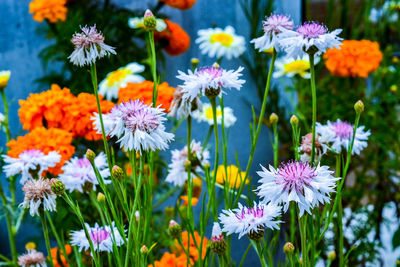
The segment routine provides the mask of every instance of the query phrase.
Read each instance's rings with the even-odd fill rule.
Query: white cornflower
[[[30,149],[25,151],[18,155],[18,158],[14,158],[6,155],[3,155],[4,162],[7,163],[3,166],[3,170],[8,178],[9,177],[19,174],[21,174],[20,184],[24,184],[29,179],[33,178],[31,173],[36,173],[40,178],[45,170],[46,171],[49,168],[53,167],[61,160],[61,156],[57,152],[53,151],[49,152],[46,156],[41,150],[34,149]]]
[[[209,57],[214,58],[212,57],[220,58],[224,57],[230,60],[230,59],[239,57],[245,50],[245,41],[244,37],[236,35],[233,27],[228,26],[224,29],[218,28],[212,28],[200,30],[198,32],[198,37],[195,42],[198,44],[202,54],[208,54]]]
[[[275,205],[271,204],[266,205],[261,203],[257,204],[255,202],[253,207],[248,207],[242,206],[239,202],[238,208],[231,210],[223,210],[219,217],[220,222],[223,226],[222,231],[227,233],[228,236],[235,233],[239,235],[239,239],[245,235],[252,235],[258,233],[262,234],[261,237],[263,236],[264,230],[266,228],[274,229],[278,229],[278,224],[282,221],[274,221],[274,219],[280,215],[281,211],[279,207]]]
[[[295,161],[291,161],[281,164],[277,169],[271,166],[267,169],[262,166],[262,171],[257,172],[261,179],[258,181],[262,184],[257,188],[257,195],[262,198],[262,203],[282,204],[285,212],[287,211],[290,201],[295,201],[298,205],[301,217],[306,210],[310,215],[313,209],[316,205],[330,202],[329,193],[334,192],[336,185],[336,181],[340,179],[332,176],[333,171],[330,171],[328,166],[322,166],[318,165],[313,167],[309,164]]]
[[[108,73],[106,77],[99,85],[99,94],[102,94],[106,99],[111,100],[114,98],[118,98],[118,93],[120,88],[125,87],[129,83],[139,83],[145,80],[142,76],[137,74],[144,71],[145,67],[137,63],[133,62],[112,72]]]
[[[194,111],[199,110],[201,111],[203,105],[199,97],[196,97],[193,101],[185,100],[183,98],[182,88],[178,87],[177,87],[175,91],[174,90],[173,98],[168,116],[177,118],[178,120],[183,119],[185,119],[194,112]]]
[[[50,180],[41,178],[37,180],[33,179],[28,180],[25,184],[22,189],[25,193],[24,201],[19,205],[25,208],[29,208],[29,212],[31,216],[39,215],[38,210],[42,206],[44,210],[52,211],[56,211],[56,196],[51,189],[51,185]]]
[[[244,67],[239,67],[236,71],[230,70],[229,71],[213,66],[211,67],[206,67],[197,69],[193,72],[190,70],[188,70],[188,74],[178,71],[179,74],[177,78],[184,81],[184,84],[179,86],[183,89],[181,91],[183,94],[182,99],[192,101],[201,94],[206,94],[206,91],[209,90],[215,91],[219,93],[219,89],[230,89],[234,88],[239,90],[245,82],[245,80],[238,79],[242,76],[241,70],[242,71]]]
[[[86,26],[81,28],[82,32],[80,33],[75,33],[71,41],[74,45],[74,50],[72,54],[68,57],[73,64],[79,66],[90,65],[95,63],[97,59],[99,59],[110,54],[116,54],[114,48],[104,43],[104,37],[101,33],[97,31],[95,24],[94,26],[88,27]]]
[[[206,102],[203,106],[202,111],[196,110],[193,114],[193,118],[194,118],[199,122],[206,122],[210,125],[214,125],[213,117],[213,113],[211,104],[207,103]],[[233,109],[232,109],[228,107],[224,107],[224,127],[228,128],[234,125],[237,119],[236,118],[233,113]],[[221,107],[217,105],[216,112],[217,124],[221,125],[222,119],[222,114]]]
[[[258,38],[251,40],[251,43],[254,43],[256,49],[262,52],[266,50],[274,49],[279,50],[281,47],[279,36],[283,30],[291,30],[294,28],[294,24],[290,17],[283,15],[273,14],[270,16],[265,18],[263,22],[263,27],[264,35]]]
[[[339,118],[336,122],[332,122],[328,121],[326,126],[319,123],[317,123],[316,128],[316,133],[321,136],[324,141],[324,143],[328,143],[335,152],[340,153],[343,149],[347,151],[351,142],[353,135],[354,126],[348,122],[342,121]],[[361,126],[356,129],[356,134],[354,139],[354,143],[352,151],[352,154],[356,154],[359,155],[362,150],[368,146],[367,141],[371,131],[364,131],[365,126]]]
[[[64,183],[66,190],[72,192],[76,190],[82,193],[90,188],[94,190],[98,182],[95,173],[91,164],[89,160],[85,157],[82,158],[74,157],[63,166],[62,169],[64,172],[60,174],[59,179]],[[110,172],[107,163],[107,159],[104,153],[99,153],[94,160],[95,165],[103,179],[106,184],[111,183],[111,180],[104,179],[110,176]]]
[[[139,100],[131,101],[128,102],[123,102],[113,108],[109,114],[103,115],[105,134],[111,137],[117,137],[122,149],[122,147],[126,150],[136,150],[140,152],[142,150],[164,150],[168,148],[168,143],[172,141],[175,135],[166,132],[163,123],[166,119],[163,109],[150,107]],[[95,113],[94,121],[95,129],[101,134],[101,127],[99,117],[97,113]]]
[[[144,22],[144,17],[134,17],[128,19],[128,24],[130,28],[135,29],[145,29]],[[168,27],[163,19],[158,19],[157,17],[156,21],[156,25],[155,30],[159,32],[165,31],[164,30]]]
[[[295,59],[288,57],[282,57],[277,59],[275,63],[274,68],[275,69],[273,75],[274,78],[278,78],[284,76],[291,78],[295,76],[295,75],[299,75],[301,77],[306,79],[310,79],[311,76],[309,71],[310,69],[309,55],[304,55],[303,57],[299,59]],[[319,63],[320,58],[319,57],[315,57],[314,61],[315,65]]]
[[[47,265],[45,259],[45,258],[42,252],[39,252],[34,249],[29,249],[26,253],[19,256],[18,257],[18,265],[22,267],[47,267]]]
[[[172,156],[172,161],[169,165],[169,172],[167,178],[166,176],[166,181],[171,183],[175,186],[183,186],[188,178],[188,174],[185,168],[185,163],[188,159],[188,150],[186,145],[183,149],[179,150],[174,150],[171,152]],[[202,148],[201,143],[194,140],[193,139],[190,146],[191,148],[191,160],[192,166],[191,164],[192,169],[197,172],[201,172],[202,170],[200,166],[204,166],[205,164],[209,163],[209,151]]]
[[[302,141],[300,146],[299,146],[298,150],[300,154],[300,160],[304,163],[309,162],[311,161],[312,143],[312,133],[309,133],[302,137]],[[315,140],[315,159],[318,163],[323,155],[327,152],[328,148],[329,148],[326,142],[322,137],[317,134],[316,133]]]
[[[113,252],[113,242],[118,247],[124,244],[123,238],[114,223],[113,221],[111,226],[106,225],[101,227],[96,223],[94,227],[90,227],[90,224],[85,223],[87,229],[95,251],[102,252]],[[84,229],[77,231],[72,231],[71,235],[71,242],[70,240],[71,245],[78,246],[80,251],[87,251],[90,249],[90,245],[89,241],[86,237]],[[113,235],[114,233],[115,240],[113,240]]]
[[[302,58],[306,52],[311,52],[316,54],[314,55],[320,55],[330,48],[336,47],[336,48],[340,49],[341,42],[342,38],[338,37],[338,34],[343,30],[337,29],[329,33],[327,27],[322,24],[315,22],[306,22],[299,27],[298,27],[296,31],[288,30],[284,30],[280,35],[280,43],[286,52],[288,57],[296,58]]]

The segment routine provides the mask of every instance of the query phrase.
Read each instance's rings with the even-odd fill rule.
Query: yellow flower
[[[6,88],[10,77],[11,73],[10,71],[0,71],[0,89],[2,89]]]
[[[228,183],[230,188],[239,188],[241,185],[242,180],[245,176],[245,172],[239,172],[239,170],[235,165],[231,165],[227,166],[226,172],[224,165],[220,165],[217,170],[217,174],[216,181],[218,183],[224,185],[227,180]],[[246,179],[245,184],[249,184],[249,179]],[[225,178],[228,177],[227,179]]]
[[[29,250],[36,249],[36,244],[33,242],[27,242],[25,246],[26,250]]]

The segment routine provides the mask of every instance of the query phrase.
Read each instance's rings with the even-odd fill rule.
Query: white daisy
[[[166,132],[163,123],[166,119],[163,109],[150,107],[139,100],[131,101],[127,102],[123,102],[112,109],[110,113],[102,116],[104,121],[105,134],[111,137],[117,137],[122,149],[122,147],[126,150],[136,150],[140,152],[142,150],[155,150],[157,149],[164,150],[168,148],[168,143],[172,141],[175,135]],[[99,117],[97,113],[95,113],[94,122],[95,128],[101,134],[101,127]]]
[[[88,190],[88,186],[94,189],[98,183],[95,173],[91,164],[89,160],[85,157],[80,158],[75,157],[68,161],[62,168],[63,172],[58,178],[64,183],[66,190],[72,192],[76,190],[82,193]],[[104,179],[110,176],[110,172],[107,163],[107,159],[104,153],[99,153],[94,160],[95,165],[99,171],[101,176],[106,184],[111,183],[111,180]]]
[[[328,143],[335,152],[340,153],[343,149],[347,151],[351,142],[353,135],[354,126],[348,122],[342,121],[339,118],[336,122],[332,122],[328,121],[326,126],[319,123],[317,123],[316,128],[316,132],[323,139],[324,143]],[[367,141],[371,131],[364,131],[365,126],[361,126],[356,129],[356,134],[352,151],[352,154],[356,154],[359,155],[362,150],[368,146]]]
[[[128,19],[128,24],[130,28],[135,29],[143,29],[145,28],[144,23],[144,17],[134,17]],[[168,27],[163,19],[158,19],[157,17],[156,21],[156,25],[155,30],[159,32],[165,31],[164,30]]]
[[[101,58],[110,54],[116,54],[114,48],[104,43],[104,37],[101,33],[96,30],[96,25],[89,27],[86,26],[80,29],[83,31],[80,33],[75,33],[71,41],[74,45],[74,50],[72,54],[68,57],[73,64],[79,66],[90,65],[96,62],[96,60]]]
[[[123,238],[114,223],[113,221],[111,226],[106,225],[101,227],[96,223],[94,227],[90,227],[90,224],[85,223],[87,229],[95,251],[104,252],[113,252],[113,242],[116,246],[120,246],[124,244]],[[89,241],[86,237],[84,229],[77,231],[72,231],[71,235],[71,242],[70,240],[71,245],[78,246],[80,251],[85,250],[83,251],[87,251],[90,249],[90,245]],[[113,235],[114,233],[115,240],[113,240]]]
[[[309,71],[310,69],[309,55],[304,55],[303,57],[299,59],[295,59],[288,57],[283,57],[279,58],[275,61],[273,77],[278,78],[284,76],[291,78],[295,76],[295,75],[299,75],[301,77],[306,79],[310,79],[311,76]],[[314,61],[315,65],[319,63],[320,58],[319,57],[315,57]]]
[[[273,14],[270,16],[265,18],[263,22],[263,27],[264,35],[258,38],[251,40],[251,43],[254,43],[256,49],[262,52],[266,50],[274,49],[279,50],[281,47],[279,37],[280,33],[284,30],[291,30],[294,28],[294,24],[290,17],[283,15]]]
[[[42,252],[39,252],[34,249],[31,249],[27,251],[28,252],[19,256],[18,257],[18,265],[24,267],[47,267],[47,265],[45,259],[45,258]]]
[[[230,89],[234,88],[239,90],[245,82],[245,80],[238,79],[242,76],[241,70],[242,71],[244,67],[239,67],[236,71],[230,70],[228,71],[221,68],[216,67],[212,66],[213,67],[206,67],[197,69],[193,72],[190,70],[188,70],[188,74],[178,71],[179,74],[177,78],[184,81],[184,85],[180,85],[183,94],[182,99],[192,101],[201,94],[206,94],[206,90],[213,90],[217,91],[221,89]]]
[[[245,41],[244,37],[236,35],[233,27],[228,26],[224,29],[218,28],[212,28],[200,30],[198,32],[198,37],[195,42],[198,43],[202,54],[208,54],[208,56],[212,58],[214,57],[219,58],[226,57],[228,60],[239,57],[245,50]]]
[[[338,37],[342,30],[341,29],[337,29],[332,32],[328,32],[328,29],[322,24],[315,22],[306,22],[299,27],[298,27],[296,31],[290,30],[283,30],[280,36],[280,43],[286,52],[288,57],[297,58],[302,58],[306,52],[315,52],[315,55],[320,55],[330,48],[336,47],[336,48],[340,49],[341,42],[342,38]]]
[[[144,71],[145,67],[137,63],[133,62],[112,72],[108,73],[106,77],[99,85],[99,93],[106,97],[106,99],[111,100],[114,98],[118,98],[118,93],[120,88],[125,87],[129,83],[139,83],[145,80],[142,76],[137,74]]]
[[[46,156],[41,150],[34,149],[30,149],[23,152],[19,154],[18,158],[13,158],[6,155],[3,155],[4,162],[7,163],[3,166],[3,170],[8,178],[9,177],[19,174],[21,174],[20,184],[23,184],[29,179],[33,178],[31,173],[35,172],[40,178],[45,170],[46,171],[49,168],[53,167],[61,160],[61,156],[57,152],[53,151],[49,152]]]
[[[186,145],[183,149],[179,150],[174,150],[171,152],[172,156],[172,161],[169,165],[169,172],[167,178],[166,176],[166,181],[171,183],[175,186],[183,186],[188,178],[188,174],[185,168],[185,163],[188,158],[188,150]],[[202,170],[200,166],[204,166],[205,164],[209,163],[209,151],[202,148],[201,143],[194,140],[192,140],[191,145],[191,163],[192,163],[191,167],[197,172],[201,172]]]
[[[239,239],[245,235],[249,235],[260,232],[263,236],[264,228],[278,229],[278,224],[282,221],[273,221],[276,217],[280,216],[281,211],[279,207],[275,205],[271,204],[266,205],[261,203],[257,204],[255,202],[253,207],[248,207],[242,206],[239,202],[238,208],[231,210],[223,210],[219,217],[220,222],[223,226],[222,231],[227,233],[228,236],[235,233],[239,234]]]
[[[210,125],[214,125],[213,117],[213,113],[211,104],[207,103],[203,105],[202,111],[196,110],[193,114],[193,118],[195,118],[199,123],[202,122],[206,122]],[[233,109],[232,109],[228,107],[224,107],[224,125],[227,129],[228,128],[234,125],[237,119],[234,115],[233,113]],[[221,125],[222,119],[222,114],[221,107],[217,106],[216,110],[217,124]]]
[[[177,87],[175,91],[174,90],[173,99],[168,116],[177,118],[178,120],[183,119],[185,119],[194,112],[194,111],[199,110],[201,111],[203,105],[199,97],[196,97],[193,101],[185,100],[183,98],[182,88],[178,87]]]
[[[25,184],[22,189],[25,193],[24,201],[19,205],[25,208],[29,208],[29,212],[31,216],[39,215],[38,211],[41,206],[45,210],[52,211],[56,211],[56,195],[52,192],[50,180],[41,178],[37,180],[33,179],[28,180]]]
[[[311,215],[311,209],[320,203],[330,203],[329,193],[334,192],[336,185],[336,181],[340,179],[332,176],[333,171],[330,171],[328,166],[319,166],[311,167],[308,163],[304,163],[295,161],[290,161],[287,163],[283,163],[276,169],[271,166],[267,169],[262,166],[262,171],[257,172],[261,179],[258,181],[262,184],[257,188],[257,195],[262,198],[262,203],[283,204],[285,213],[289,206],[290,201],[295,201],[298,205],[301,217],[306,210]]]

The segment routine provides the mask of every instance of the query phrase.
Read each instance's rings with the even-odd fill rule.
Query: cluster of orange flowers
[[[120,88],[118,94],[119,103],[138,99],[143,100],[145,104],[150,105],[152,104],[153,89],[154,83],[150,81],[144,81],[140,83],[127,83],[126,87]],[[161,104],[161,108],[164,108],[167,113],[172,101],[175,88],[169,86],[168,82],[164,82],[158,85],[158,87],[157,106]]]
[[[69,266],[66,258],[63,254],[63,251],[57,247],[55,247],[51,249],[51,254],[54,267],[67,267]],[[65,247],[65,251],[68,257],[71,254],[72,250],[71,246],[68,244],[66,244]]]
[[[72,94],[68,88],[61,89],[58,85],[53,84],[50,90],[37,94],[32,94],[25,100],[19,100],[20,108],[18,112],[21,122],[25,130],[31,130],[43,126],[50,128],[59,128],[73,133],[73,137],[83,137],[89,140],[99,140],[103,137],[93,129],[93,124],[91,118],[94,112],[97,112],[97,106],[95,96],[87,93],[80,93],[77,97]],[[115,104],[105,100],[100,96],[102,112],[107,114]]]
[[[383,55],[379,48],[379,43],[366,40],[359,41],[355,40],[346,40],[342,42],[341,49],[334,48],[327,51],[324,56],[325,60],[325,65],[330,72],[334,75],[337,75],[343,77],[358,77],[367,78],[369,74],[378,68],[382,60]]]
[[[190,46],[190,38],[188,34],[181,28],[179,24],[171,22],[170,20],[165,19],[165,23],[167,24],[167,28],[164,31],[160,32],[155,31],[154,34],[155,40],[166,45],[162,48],[164,48],[166,52],[170,55],[175,56],[179,55],[185,52]]]
[[[171,250],[173,251],[172,253],[168,252],[165,252],[160,260],[154,262],[154,267],[184,267],[188,266],[187,257],[185,252],[177,240],[176,240]],[[188,264],[193,266],[195,262],[199,259],[200,253],[196,246],[196,244],[200,247],[201,241],[201,236],[195,230],[194,236],[196,243],[194,242],[192,235],[185,231],[186,232],[182,232],[182,243],[186,251],[189,245],[190,264]],[[201,250],[201,256],[203,260],[205,256],[207,249],[208,239],[203,237],[202,249]]]
[[[75,147],[71,143],[73,139],[73,134],[61,129],[53,128],[47,129],[43,127],[37,127],[30,132],[23,136],[19,136],[16,140],[14,139],[7,143],[7,145],[10,149],[7,154],[11,157],[17,158],[22,152],[31,149],[36,149],[41,150],[45,155],[52,151],[57,151],[61,156],[61,161],[54,167],[48,169],[48,172],[56,176],[62,173],[61,167],[71,158],[75,151]]]
[[[29,8],[29,12],[33,14],[33,19],[39,22],[41,22],[45,19],[51,23],[55,23],[59,20],[64,21],[66,20],[68,8],[64,5],[66,4],[66,0],[35,0],[30,3]]]
[[[189,9],[195,4],[197,0],[160,0],[160,2],[162,2],[169,6],[183,10]]]

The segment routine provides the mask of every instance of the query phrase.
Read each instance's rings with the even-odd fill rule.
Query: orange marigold
[[[119,103],[138,99],[142,100],[145,104],[152,105],[153,86],[153,82],[149,81],[144,81],[140,83],[127,83],[126,87],[120,88],[118,93]],[[163,108],[168,112],[172,101],[175,88],[169,86],[167,82],[164,82],[158,85],[157,107],[159,104]]]
[[[200,253],[197,249],[195,243],[191,234],[189,234],[190,238],[188,239],[188,232],[186,232],[188,231],[182,232],[182,243],[186,250],[188,246],[188,241],[189,239],[190,245],[189,250],[189,254],[192,260],[196,262],[199,258]],[[185,252],[177,240],[176,239],[172,249],[175,254],[180,255],[185,255]],[[205,257],[207,249],[208,239],[204,237],[203,239],[202,250],[202,260]],[[196,230],[195,232],[194,230],[194,236],[197,244],[200,245],[201,241],[201,237]]]
[[[196,2],[196,0],[160,0],[160,2],[162,2],[169,6],[183,10],[190,9]]]
[[[56,23],[58,20],[65,21],[67,16],[68,9],[65,5],[67,0],[33,0],[29,5],[29,12],[33,14],[33,19],[39,22],[41,22],[45,19],[52,23]]]
[[[75,147],[71,145],[73,137],[71,133],[61,129],[53,128],[47,129],[43,127],[38,127],[23,136],[19,136],[16,140],[14,139],[7,143],[7,145],[10,149],[7,154],[11,157],[17,158],[19,154],[26,150],[31,149],[37,149],[41,150],[44,154],[48,154],[51,151],[57,151],[61,156],[61,160],[54,168],[49,168],[48,172],[56,176],[62,173],[61,167],[63,166],[65,162],[69,160],[75,151]]]
[[[174,254],[169,252],[165,252],[162,257],[159,261],[155,261],[154,264],[155,267],[187,267],[187,256],[184,254],[177,256]],[[151,264],[147,266],[150,267],[154,266]],[[193,261],[191,259],[191,265],[193,265]]]
[[[53,247],[55,248],[51,248],[51,254],[53,262],[54,267],[63,267],[61,266],[67,267],[69,266],[65,257],[63,253],[63,250],[57,247]],[[72,250],[71,246],[68,244],[66,244],[65,247],[65,251],[67,255],[67,256],[71,254]],[[61,262],[58,261],[60,260]]]
[[[367,78],[369,74],[377,69],[381,62],[383,56],[378,43],[367,40],[363,40],[359,41],[355,40],[346,40],[342,42],[341,49],[334,48],[327,51],[324,56],[325,60],[325,65],[332,74],[343,77],[358,77]]]
[[[166,19],[165,21],[167,25],[167,27],[164,31],[160,32],[154,31],[155,40],[163,44],[165,43],[164,49],[169,55],[176,56],[181,54],[185,52],[190,46],[190,38],[188,34],[176,23],[171,22],[171,21]]]

